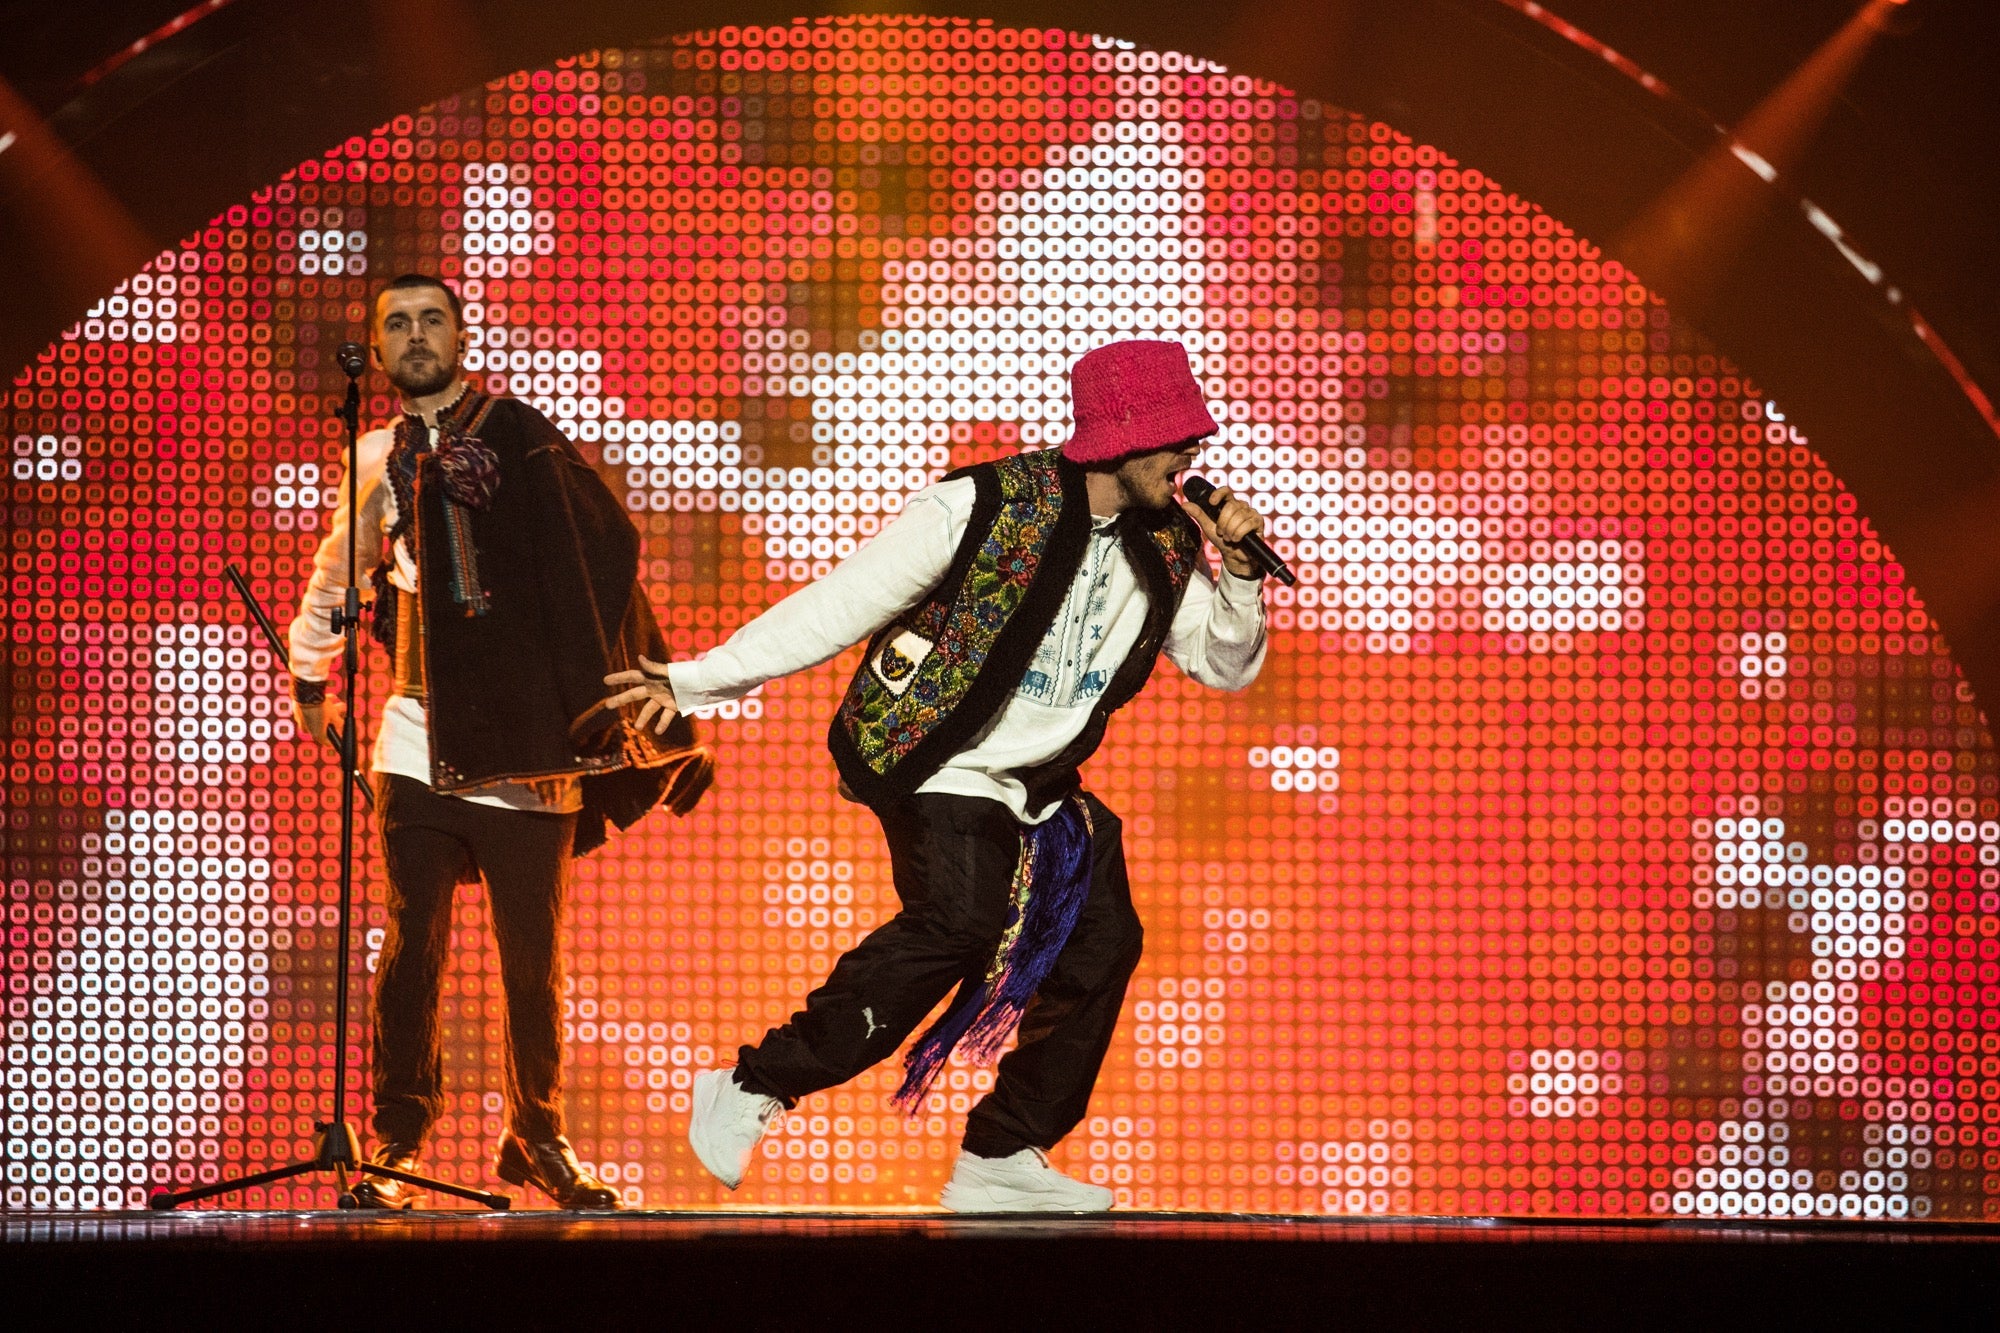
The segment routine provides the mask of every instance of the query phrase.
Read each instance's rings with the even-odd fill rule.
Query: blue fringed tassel
[[[951,1053],[985,1008],[985,998],[990,988],[990,980],[983,980],[976,989],[969,985],[961,986],[948,1010],[909,1051],[905,1059],[906,1075],[891,1101],[912,1116],[918,1113]]]
[[[1010,1036],[1069,939],[1088,896],[1091,840],[1090,822],[1080,800],[1070,800],[1049,819],[1025,832],[1012,919],[1000,950],[981,985],[969,994],[963,987],[949,1010],[908,1053],[904,1080],[892,1100],[912,1114],[919,1110],[954,1049],[963,1044],[967,1054],[982,1065],[992,1059]]]
[[[1069,802],[1054,816],[1029,834],[1034,860],[1030,891],[1022,928],[979,1015],[963,1039],[965,1052],[982,1065],[997,1056],[1069,939],[1088,896],[1091,834],[1080,802]]]

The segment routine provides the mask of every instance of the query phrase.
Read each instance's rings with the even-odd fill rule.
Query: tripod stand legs
[[[148,1206],[155,1211],[172,1210],[182,1205],[227,1193],[277,1182],[321,1169],[318,1159],[309,1159],[234,1180],[180,1192],[157,1191],[148,1198]]]
[[[157,1191],[148,1200],[151,1210],[168,1211],[193,1202],[288,1179],[311,1172],[329,1170],[335,1173],[340,1208],[347,1209],[358,1206],[350,1189],[350,1175],[377,1175],[434,1192],[482,1204],[489,1212],[510,1210],[511,1197],[448,1183],[369,1162],[361,1157],[358,1137],[352,1126],[345,1122],[320,1126],[315,1136],[315,1155],[310,1159],[235,1179],[180,1192]]]
[[[505,1195],[495,1194],[446,1183],[417,1174],[365,1162],[357,1168],[363,1173],[395,1180],[434,1192],[441,1193],[481,1203],[490,1211],[508,1211],[511,1206],[511,1198]]]

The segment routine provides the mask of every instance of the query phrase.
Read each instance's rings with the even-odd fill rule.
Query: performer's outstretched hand
[[[615,710],[631,704],[644,703],[635,724],[641,731],[652,721],[657,734],[664,734],[678,710],[670,683],[666,664],[655,662],[641,655],[638,659],[641,668],[608,674],[604,679],[606,685],[633,687],[603,699],[600,706],[608,710]]]
[[[1180,500],[1181,507],[1197,523],[1206,539],[1218,549],[1226,570],[1241,578],[1255,580],[1263,577],[1263,569],[1240,544],[1248,536],[1262,532],[1264,524],[1262,515],[1245,502],[1235,498],[1228,489],[1218,487],[1213,494],[1213,499],[1220,507],[1214,520],[1198,506],[1185,499]]]

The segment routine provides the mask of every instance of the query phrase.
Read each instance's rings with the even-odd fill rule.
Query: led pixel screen
[[[1255,498],[1301,584],[1273,590],[1269,665],[1243,697],[1204,692],[1165,665],[1089,767],[1088,782],[1122,813],[1147,950],[1088,1119],[1056,1157],[1133,1207],[1323,1213],[1992,1217],[2000,1210],[2000,769],[1986,723],[1903,570],[1782,408],[1593,245],[1496,181],[1386,126],[1206,62],[1099,37],[940,20],[856,18],[703,33],[528,70],[423,109],[306,162],[159,257],[6,385],[8,691],[4,1201],[7,1208],[134,1207],[156,1183],[206,1181],[295,1157],[330,1080],[338,786],[323,755],[291,732],[275,666],[225,592],[226,561],[286,620],[339,482],[334,344],[362,329],[372,283],[409,268],[439,268],[467,298],[474,370],[562,422],[628,503],[675,652],[696,654],[863,543],[944,470],[1066,437],[1065,370],[1082,350],[1130,333],[1183,341],[1225,427],[1203,469]],[[689,819],[657,815],[581,864],[568,924],[571,1135],[632,1204],[712,1207],[721,1196],[684,1147],[689,1076],[782,1019],[839,953],[895,909],[876,823],[839,797],[822,739],[854,653],[703,719],[722,763],[717,787]],[[914,1206],[933,1201],[986,1071],[956,1064],[920,1119],[892,1111],[892,1063],[789,1114],[736,1199],[769,1205]],[[444,1005],[450,1096],[429,1166],[491,1185],[502,1014],[480,890],[462,889]],[[380,860],[365,829],[355,979],[365,991],[382,925]],[[331,1191],[316,1183],[253,1193],[255,1205],[325,1206]]]

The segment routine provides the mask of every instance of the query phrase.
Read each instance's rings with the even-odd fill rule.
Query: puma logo
[[[872,1039],[875,1032],[883,1029],[883,1025],[878,1025],[873,1018],[872,1007],[868,1007],[863,1009],[863,1017],[868,1026],[864,1040]]]

